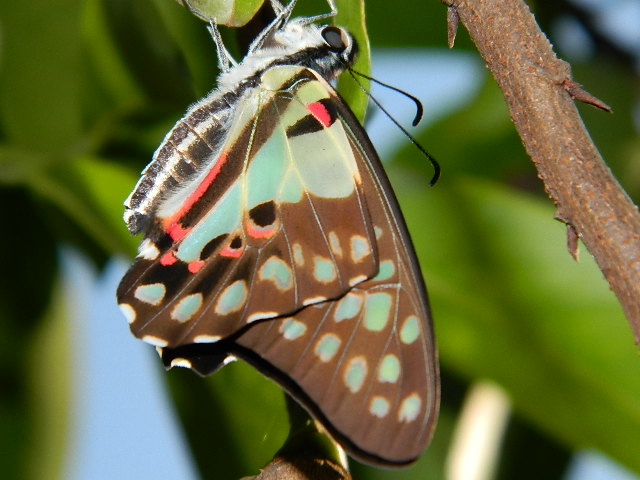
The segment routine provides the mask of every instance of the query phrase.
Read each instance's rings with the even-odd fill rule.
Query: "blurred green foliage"
[[[83,368],[70,363],[64,300],[59,293],[57,247],[72,244],[100,265],[112,255],[133,254],[137,240],[129,236],[121,220],[123,202],[158,143],[189,104],[213,88],[216,72],[215,49],[202,23],[171,0],[30,0],[0,3],[0,201],[3,226],[0,251],[4,252],[0,282],[0,466],[4,478],[59,478],[66,451],[66,434],[71,416],[69,368]],[[443,412],[432,446],[415,467],[393,473],[355,464],[354,478],[442,478],[449,438],[467,385],[477,379],[492,379],[506,390],[529,441],[520,441],[522,463],[500,471],[504,478],[550,477],[560,469],[541,452],[553,450],[562,464],[571,450],[595,447],[640,473],[640,359],[621,310],[584,247],[578,264],[566,252],[563,226],[553,220],[554,207],[544,194],[512,126],[499,92],[488,75],[477,97],[419,135],[419,139],[441,162],[445,173],[436,188],[427,188],[430,172],[416,150],[408,145],[388,165],[420,257],[431,298],[443,369]],[[279,389],[246,365],[235,364],[204,381],[186,371],[169,373],[175,402],[204,478],[231,478],[251,474],[267,462],[287,435],[286,416]],[[593,138],[624,187],[636,201],[640,195],[640,143],[632,122],[635,75],[630,64],[597,51],[587,60],[573,63],[574,79],[615,108],[614,116],[580,106]],[[446,47],[445,8],[436,0],[405,2],[390,15],[388,4],[369,3],[366,18],[372,46]],[[367,43],[356,2],[342,1],[340,19]],[[563,12],[548,2],[531,2],[546,32]],[[347,86],[343,92],[360,115],[366,101],[359,90]],[[302,15],[327,11],[324,1],[301,1],[297,13]],[[461,30],[456,49],[474,51],[465,32]],[[234,31],[223,29],[224,38],[233,43]],[[359,69],[368,72],[367,60]]]

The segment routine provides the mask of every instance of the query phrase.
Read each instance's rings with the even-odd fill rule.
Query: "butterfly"
[[[243,60],[236,64],[225,50],[215,24],[209,26],[217,46],[221,70],[216,89],[192,106],[164,139],[126,202],[124,218],[131,234],[144,233],[137,258],[117,289],[117,299],[134,335],[157,347],[166,367],[183,366],[206,376],[236,358],[243,359],[271,378],[308,410],[349,454],[365,462],[388,466],[411,464],[421,454],[433,433],[439,400],[439,376],[430,311],[420,269],[401,212],[378,157],[366,133],[330,82],[353,63],[357,49],[354,39],[344,28],[312,23],[323,16],[290,19],[295,0],[284,6],[272,0],[276,18],[254,40]]]

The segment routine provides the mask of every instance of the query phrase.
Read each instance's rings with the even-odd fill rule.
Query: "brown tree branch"
[[[636,343],[640,345],[640,217],[638,210],[611,174],[589,136],[572,100],[591,97],[572,80],[569,65],[556,57],[548,40],[540,30],[530,10],[522,0],[440,0],[457,13],[448,17],[457,17],[463,23],[502,91],[513,121],[525,147],[534,162],[548,194],[557,206],[556,217],[565,223],[573,234],[577,233],[596,260],[611,288],[615,292],[632,327]]]

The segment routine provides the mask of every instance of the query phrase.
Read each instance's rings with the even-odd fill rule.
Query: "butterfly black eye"
[[[335,51],[339,51],[343,50],[347,48],[347,44],[346,37],[344,31],[340,28],[333,26],[327,26],[323,28],[321,33],[323,38],[328,46]]]

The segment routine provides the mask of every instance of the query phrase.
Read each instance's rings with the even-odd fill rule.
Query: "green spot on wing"
[[[304,265],[304,258],[302,250],[302,248],[299,243],[298,245],[296,242],[293,246],[293,249],[294,261],[300,266]]]
[[[395,263],[391,260],[385,260],[380,263],[379,271],[377,275],[372,279],[379,281],[386,280],[390,278],[394,275],[395,271]]]
[[[351,238],[351,257],[354,262],[360,262],[364,258],[370,254],[370,248],[369,243],[366,238],[356,235]]]
[[[402,325],[400,332],[400,338],[403,344],[410,344],[414,342],[418,337],[420,332],[420,328],[419,321],[418,317],[414,315],[409,315],[405,320]]]
[[[349,363],[344,378],[347,387],[352,393],[356,393],[361,389],[367,374],[367,367],[366,360],[362,357],[355,357]]]
[[[340,345],[341,341],[335,334],[330,333],[324,335],[318,342],[315,347],[314,351],[321,361],[326,362],[330,361],[336,353]]]
[[[322,130],[309,135],[300,135],[289,139],[289,145],[293,158],[302,160],[295,161],[295,169],[305,190],[317,196],[324,198],[345,198],[351,195],[355,189],[355,177],[357,169],[353,152],[341,123],[336,121],[333,125]],[[300,103],[292,103],[290,109],[300,108],[300,119],[303,114],[308,115],[308,111]]]
[[[241,219],[242,208],[240,187],[238,183],[234,183],[215,206],[208,213],[191,231],[182,241],[176,254],[179,259],[187,263],[199,259],[201,251],[210,240],[223,234],[227,234],[239,228]]]
[[[331,260],[318,257],[314,258],[314,276],[318,281],[323,282],[330,282],[336,279],[336,272],[334,264]]]
[[[279,290],[287,290],[292,288],[292,274],[288,265],[281,259],[275,256],[269,258],[264,264],[260,270],[260,277],[263,279],[271,279]]]
[[[391,354],[387,354],[383,359],[380,365],[378,374],[378,378],[380,382],[384,382],[395,383],[399,378],[401,369],[399,360],[396,355]]]
[[[417,393],[413,393],[403,400],[399,410],[398,417],[399,421],[404,422],[409,422],[413,421],[418,417],[422,403],[420,397]]]
[[[296,203],[302,199],[304,189],[300,180],[293,169],[289,169],[284,177],[278,199],[283,202]]]
[[[275,130],[273,135],[266,141],[250,161],[247,173],[246,179],[248,202],[248,208],[251,208],[262,203],[273,200],[276,198],[285,173],[287,153],[286,140],[281,130]]]
[[[201,306],[203,301],[203,297],[201,293],[197,293],[184,297],[175,307],[171,314],[171,317],[176,320],[182,322],[189,320],[199,309]]]
[[[247,290],[246,282],[242,280],[238,280],[231,284],[223,291],[218,300],[215,308],[215,312],[222,315],[235,312],[241,309],[246,299],[248,291]]]
[[[336,5],[339,13],[333,20],[333,24],[345,27],[353,35],[358,45],[358,53],[354,67],[354,70],[370,75],[371,71],[371,62],[370,45],[366,29],[364,0],[337,0]],[[340,75],[338,90],[359,120],[363,123],[369,98],[366,92],[370,90],[370,82],[365,79],[360,81],[364,88],[358,85],[350,75]]]
[[[377,417],[382,418],[387,415],[390,407],[389,401],[383,397],[376,396],[372,398],[369,409],[372,415]]]
[[[291,340],[297,339],[303,335],[306,331],[307,327],[302,323],[292,318],[286,318],[282,323],[280,327],[280,331],[286,339]]]
[[[134,295],[137,299],[145,303],[153,305],[158,305],[163,299],[166,292],[165,285],[161,283],[155,283],[153,284],[141,285],[136,288]]]
[[[380,331],[385,328],[389,320],[392,298],[390,294],[382,292],[368,294],[365,303],[365,315],[364,324],[365,328],[371,331]]]
[[[362,296],[354,293],[348,293],[339,301],[335,310],[334,317],[335,321],[338,322],[355,317],[359,312],[362,306],[363,300]]]

